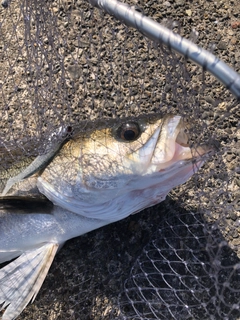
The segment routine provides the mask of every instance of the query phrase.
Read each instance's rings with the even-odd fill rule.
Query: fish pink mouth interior
[[[168,161],[161,163],[158,164],[158,169],[157,171],[161,172],[171,168],[171,166],[177,163],[179,163],[180,166],[183,161],[186,162],[186,161],[192,164],[192,166],[197,163],[204,163],[206,159],[207,154],[209,154],[211,150],[211,148],[210,148],[205,145],[200,146],[196,148],[190,148],[187,142],[187,136],[184,132],[184,136],[183,137],[181,130],[179,134],[177,137],[175,142],[172,146],[173,151],[171,159]]]

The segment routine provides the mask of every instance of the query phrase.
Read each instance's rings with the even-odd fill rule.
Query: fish
[[[206,143],[194,148],[190,148],[186,122],[180,115],[166,114],[168,115],[152,114],[137,117],[103,120],[76,126],[71,132],[71,136],[61,134],[61,139],[55,143],[48,143],[45,154],[37,156],[16,174],[12,163],[7,171],[9,177],[4,176],[5,187],[1,190],[0,203],[0,263],[11,261],[0,270],[0,304],[3,312],[2,320],[12,320],[17,318],[29,302],[33,302],[42,285],[57,252],[67,240],[80,236],[90,231],[120,220],[163,201],[173,188],[187,181],[195,172],[199,170],[213,149]]]

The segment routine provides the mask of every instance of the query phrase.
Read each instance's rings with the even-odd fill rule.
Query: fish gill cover
[[[184,185],[174,189],[164,202],[126,219],[68,242],[57,256],[35,301],[24,310],[18,319],[193,319],[240,319],[240,233],[239,104],[225,86],[200,67],[183,58],[168,47],[154,42],[103,11],[95,8],[86,1],[67,1],[63,0],[43,1],[38,0],[10,1],[4,0],[0,15],[1,19],[0,30],[0,103],[1,113],[0,150],[1,182],[12,165],[21,167],[21,162],[45,153],[48,148],[62,140],[76,126],[84,131],[88,122],[116,118],[135,117],[142,114],[157,113],[172,113],[181,115],[188,122],[188,131],[193,148],[206,141],[217,150],[198,173]],[[151,0],[128,2],[141,12],[217,55],[239,73],[240,68],[239,59],[240,23],[237,17],[240,11],[238,1],[196,2]]]

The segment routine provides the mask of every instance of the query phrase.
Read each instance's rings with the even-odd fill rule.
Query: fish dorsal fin
[[[26,168],[17,175],[9,178],[1,195],[0,196],[4,197],[12,187],[15,184],[31,176],[37,172],[45,168],[49,163],[52,159],[60,148],[60,145],[58,149],[58,150],[54,150],[42,155],[37,156]]]
[[[29,177],[43,169],[51,162],[54,157],[60,150],[64,144],[72,135],[72,127],[67,126],[65,127],[60,127],[57,131],[52,133],[49,138],[45,146],[45,150],[43,154],[39,155],[25,168],[18,174],[8,179],[4,188],[4,189],[0,195],[2,197],[4,197],[12,187],[15,184]]]
[[[0,305],[3,304],[0,310],[6,309],[2,317],[2,320],[11,320],[16,319],[30,301],[33,302],[47,274],[57,251],[59,245],[56,243],[47,243],[39,248],[24,253],[18,258],[0,270]]]

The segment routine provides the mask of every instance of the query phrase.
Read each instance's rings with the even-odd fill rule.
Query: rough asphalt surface
[[[28,306],[19,318],[21,320],[53,320],[57,319],[86,320],[117,319],[118,311],[118,297],[134,263],[154,234],[157,241],[162,236],[160,230],[168,230],[164,224],[175,219],[175,215],[196,210],[204,213],[206,221],[219,221],[222,237],[228,240],[234,248],[234,259],[240,258],[240,238],[239,211],[240,207],[239,130],[239,105],[223,87],[206,74],[206,83],[203,83],[201,70],[187,62],[191,79],[188,92],[182,92],[185,85],[183,63],[179,68],[178,57],[166,58],[167,52],[161,57],[155,58],[149,44],[149,53],[143,37],[123,28],[120,23],[113,24],[114,19],[91,10],[86,2],[65,0],[51,2],[51,12],[55,17],[62,34],[58,44],[60,53],[65,55],[66,80],[59,81],[59,71],[63,67],[57,58],[52,67],[39,71],[47,75],[38,86],[40,94],[34,103],[42,108],[30,108],[35,93],[26,87],[36,79],[37,68],[25,70],[27,53],[19,54],[17,43],[11,45],[12,29],[20,44],[23,40],[22,31],[22,22],[18,21],[15,28],[12,21],[9,17],[18,11],[18,2],[12,1],[8,7],[0,10],[1,27],[4,43],[8,43],[8,49],[0,54],[2,95],[0,99],[2,113],[1,130],[1,139],[10,137],[9,128],[26,140],[29,134],[37,137],[46,127],[45,122],[55,122],[57,128],[59,118],[68,121],[70,117],[76,120],[94,118],[101,108],[103,116],[109,117],[113,109],[118,116],[158,110],[161,98],[196,121],[196,132],[192,132],[193,139],[211,138],[218,140],[219,152],[196,177],[175,191],[163,203],[121,221],[67,242],[54,261],[49,273],[34,303]],[[222,1],[149,0],[131,2],[140,10],[202,46],[211,51],[240,73],[240,0]],[[97,83],[95,75],[98,70],[99,63],[105,79],[115,78],[115,86],[109,81],[101,79],[101,86]],[[124,61],[116,57],[121,55],[124,42],[127,57]],[[111,52],[108,57],[111,67],[107,66],[102,61],[106,52]],[[141,74],[144,84],[134,83],[135,75]],[[92,49],[91,43],[98,42],[99,33],[104,42]],[[119,76],[122,62],[127,65],[127,71]],[[43,22],[46,28],[53,28],[55,21]],[[49,60],[54,59],[54,52],[47,49]],[[75,31],[82,33],[81,46]],[[50,42],[48,38],[42,39],[47,48]],[[224,210],[226,220],[218,218]],[[239,315],[233,314],[228,319],[238,319]],[[21,101],[26,101],[20,112],[19,105]],[[30,65],[36,64],[33,53]],[[188,319],[211,319],[197,316]],[[48,91],[44,89],[50,84],[53,89]],[[61,39],[68,39],[66,44],[62,44]],[[54,99],[55,109],[50,110]],[[129,319],[141,319],[130,315]],[[24,127],[20,121],[25,118]],[[138,105],[137,101],[141,101],[141,109]],[[73,18],[69,21],[68,12]],[[228,318],[215,317],[216,320]],[[90,37],[87,28],[91,28]],[[33,43],[28,47],[35,47]],[[11,63],[11,59],[18,63]],[[52,72],[52,78],[48,75]]]

